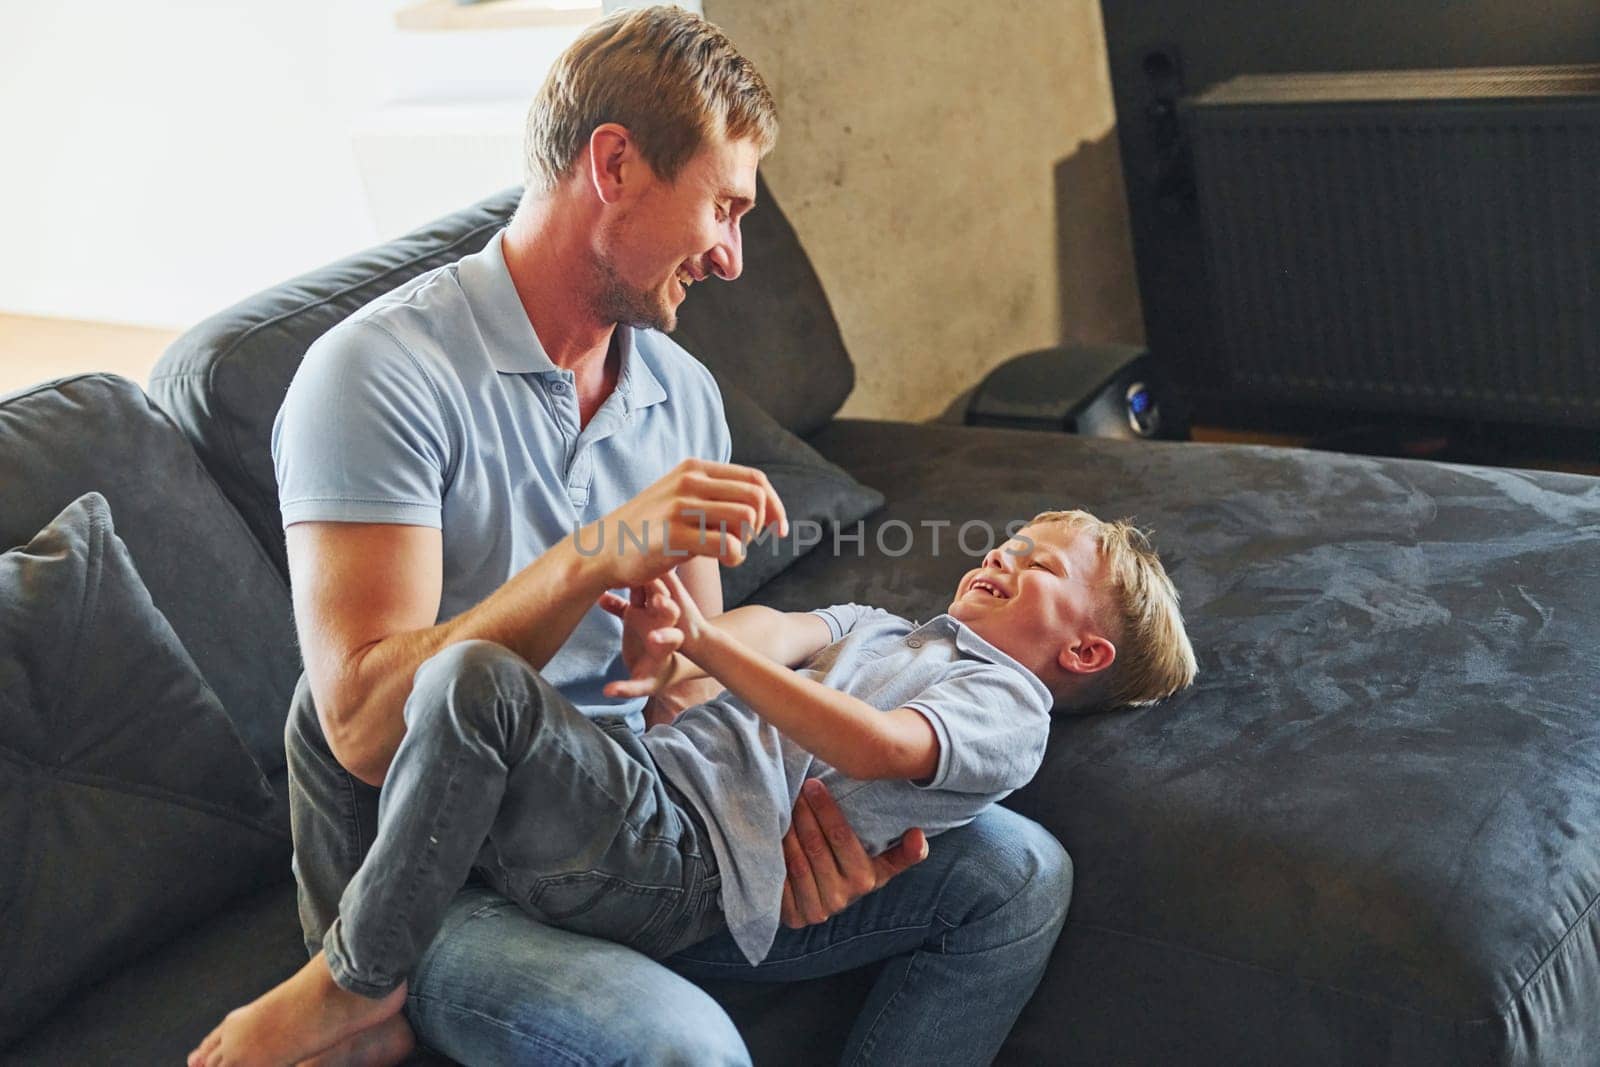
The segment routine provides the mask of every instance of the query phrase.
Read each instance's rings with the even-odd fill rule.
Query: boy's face
[[[947,612],[1052,685],[1065,675],[1090,674],[1109,666],[1116,651],[1101,629],[1108,617],[1106,564],[1090,531],[1056,522],[1023,528],[1015,539],[989,552],[980,566],[963,576]]]

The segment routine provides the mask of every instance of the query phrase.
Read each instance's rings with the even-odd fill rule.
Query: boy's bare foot
[[[404,1061],[416,1048],[415,1036],[404,1014],[397,1013],[374,1026],[356,1033],[313,1057],[300,1063],[297,1067],[392,1067]]]
[[[272,1067],[294,1064],[398,1013],[405,1003],[406,989],[404,983],[379,1000],[346,991],[334,983],[321,951],[296,974],[255,1001],[231,1012],[188,1056],[187,1067]]]

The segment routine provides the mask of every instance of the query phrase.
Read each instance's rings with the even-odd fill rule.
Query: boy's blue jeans
[[[782,931],[766,962],[752,969],[720,927],[716,879],[699,831],[624,727],[597,729],[518,657],[486,641],[447,648],[420,668],[405,713],[409,728],[381,794],[345,773],[327,749],[303,678],[287,729],[297,873],[308,951],[323,948],[340,984],[376,996],[410,976],[407,1014],[421,1041],[466,1064],[512,1062],[748,1063],[744,1044],[718,1005],[689,982],[648,958],[682,948],[667,965],[687,976],[779,981],[815,977],[889,958],[853,1029],[845,1058],[859,1062],[988,1063],[1039,980],[1067,910],[1071,865],[1055,840],[1033,823],[1001,808],[933,840],[929,858],[821,926]],[[630,938],[641,951],[585,935],[584,929]],[[474,866],[488,886],[461,886]],[[567,928],[542,923],[514,899]],[[508,763],[500,752],[528,753]]]

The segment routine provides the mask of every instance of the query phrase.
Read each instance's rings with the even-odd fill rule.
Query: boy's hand
[[[680,642],[684,654],[693,657],[693,651],[710,628],[710,624],[675,571],[669,571],[654,583],[671,599],[675,612],[673,624],[680,634]]]
[[[672,673],[674,655],[683,641],[683,633],[677,626],[680,608],[664,583],[658,579],[645,586],[632,587],[628,600],[609,592],[602,595],[598,602],[602,609],[623,619],[622,658],[631,675],[628,680],[608,683],[603,690],[604,694],[618,700],[653,695],[664,685]]]

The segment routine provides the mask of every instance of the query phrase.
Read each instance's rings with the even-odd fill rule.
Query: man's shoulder
[[[428,271],[369,301],[328,330],[308,350],[306,359],[360,359],[370,363],[389,364],[402,371],[420,372],[432,378],[451,368],[449,338],[466,330],[472,313],[456,278],[456,262]]]
[[[364,304],[332,328],[324,336],[334,335],[339,331],[357,331],[364,325],[393,335],[404,344],[433,337],[443,330],[458,325],[459,317],[471,315],[471,308],[458,281],[458,261],[440,266],[410,279]]]
[[[666,334],[652,329],[638,329],[635,333],[635,346],[670,397],[684,397],[697,396],[714,398],[720,407],[721,393],[717,381],[710,370],[698,359]]]

